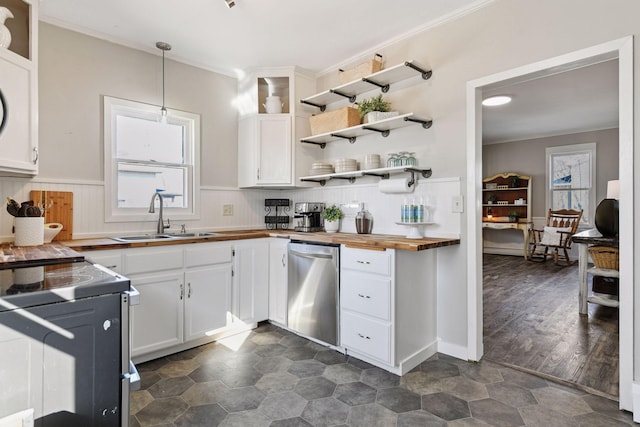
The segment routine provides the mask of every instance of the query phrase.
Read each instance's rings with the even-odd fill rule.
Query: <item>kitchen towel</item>
[[[407,174],[408,175],[402,178],[397,178],[381,179],[378,184],[379,191],[386,194],[409,193],[413,192],[415,185],[409,186],[409,183],[411,179],[411,176]]]

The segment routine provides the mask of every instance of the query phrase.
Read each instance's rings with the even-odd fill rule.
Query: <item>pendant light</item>
[[[165,52],[171,50],[171,45],[167,43],[163,42],[157,42],[156,47],[162,51],[162,97],[161,118],[161,122],[166,123],[167,119],[167,110],[165,106]]]

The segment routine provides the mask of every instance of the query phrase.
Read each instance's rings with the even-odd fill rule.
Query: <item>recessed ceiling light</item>
[[[511,102],[512,98],[509,96],[504,95],[500,95],[498,96],[494,96],[487,98],[482,101],[482,105],[487,106],[498,106],[507,104]]]

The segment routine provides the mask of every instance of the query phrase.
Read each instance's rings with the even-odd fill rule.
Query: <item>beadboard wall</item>
[[[200,219],[195,221],[172,221],[172,230],[178,231],[181,223],[185,223],[188,230],[220,230],[264,228],[264,198],[290,198],[292,202],[309,201],[343,205],[348,216],[343,220],[341,232],[355,232],[355,215],[358,203],[363,201],[374,219],[373,233],[403,235],[408,231],[405,226],[395,224],[400,218],[400,207],[404,199],[422,198],[426,206],[427,218],[436,224],[424,226],[428,235],[435,237],[460,237],[461,213],[451,213],[452,197],[461,194],[461,179],[455,178],[420,179],[413,193],[405,194],[383,194],[379,191],[376,178],[365,178],[353,184],[320,186],[312,188],[283,190],[242,189],[217,187],[202,187],[200,195]],[[29,199],[30,190],[70,191],[74,193],[73,232],[74,239],[154,232],[158,214],[149,214],[149,220],[144,222],[105,223],[104,218],[104,184],[100,181],[77,182],[38,178],[32,179],[2,177],[0,181],[0,194],[11,197],[19,202]],[[4,210],[0,217],[0,241],[12,241],[13,217]],[[222,216],[224,204],[233,204],[234,216]],[[167,210],[164,217],[171,219],[171,212]],[[293,204],[289,214],[293,217]]]

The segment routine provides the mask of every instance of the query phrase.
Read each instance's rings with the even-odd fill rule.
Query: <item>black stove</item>
[[[18,308],[23,308],[46,304],[61,302],[113,293],[118,293],[129,290],[129,281],[109,270],[86,261],[48,265],[23,266],[14,268],[0,269],[0,312]]]

